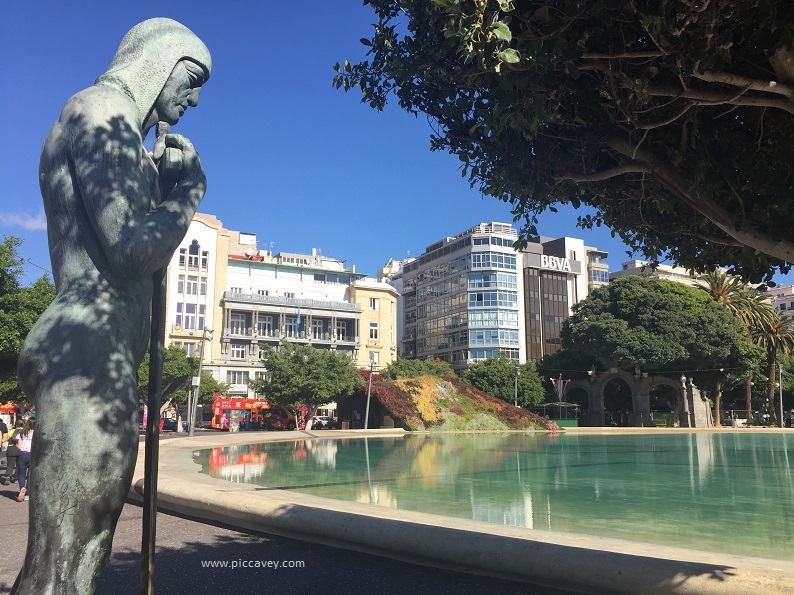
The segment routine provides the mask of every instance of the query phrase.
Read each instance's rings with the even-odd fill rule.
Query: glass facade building
[[[522,363],[528,360],[536,361],[560,348],[560,330],[573,305],[599,284],[601,271],[607,268],[601,259],[607,255],[573,238],[536,238],[523,252],[516,252],[513,247],[518,235],[508,223],[481,223],[453,237],[447,237],[427,247],[422,255],[404,264],[396,276],[401,284],[402,336],[400,342],[400,357],[425,359],[429,357],[442,359],[458,370],[474,362],[501,354]],[[591,262],[599,271],[593,272]]]
[[[521,258],[512,247],[517,237],[511,226],[498,223],[482,223],[453,237],[446,238],[427,247],[425,253],[405,266],[402,272],[404,316],[402,344],[402,356],[420,358],[437,357],[457,368],[465,367],[470,362],[502,353],[518,361],[523,343],[523,318],[520,314],[522,281],[519,273]]]

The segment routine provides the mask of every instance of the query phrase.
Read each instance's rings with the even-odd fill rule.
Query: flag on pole
[[[301,318],[300,307],[298,310],[296,325],[296,330],[295,328],[296,333],[300,331],[299,330],[301,322]]]

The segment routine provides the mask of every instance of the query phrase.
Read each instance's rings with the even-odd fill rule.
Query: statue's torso
[[[150,304],[153,284],[150,275],[137,276],[115,269],[106,252],[123,247],[109,247],[90,212],[96,203],[95,197],[86,196],[92,189],[80,172],[88,167],[102,168],[114,190],[134,203],[120,210],[118,216],[131,226],[140,225],[140,219],[159,198],[158,177],[153,161],[140,142],[140,131],[134,128],[139,124],[133,119],[111,118],[108,126],[98,126],[75,116],[68,103],[61,117],[52,128],[45,139],[40,165],[40,185],[48,222],[48,237],[53,270],[58,297],[43,318],[62,317],[93,319],[97,311],[101,311],[110,335],[127,342],[137,361],[142,358],[148,339]],[[135,151],[135,163],[148,188],[130,188],[130,172],[116,166],[112,157],[115,150]],[[86,134],[107,151],[105,155],[81,155],[82,145],[75,140]],[[94,88],[81,92],[91,99],[107,100],[103,97],[93,98],[91,94],[109,94],[113,100],[117,91]],[[107,208],[116,208],[111,198]],[[133,133],[138,141],[131,142]]]

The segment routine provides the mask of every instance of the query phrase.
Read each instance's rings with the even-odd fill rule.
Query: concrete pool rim
[[[499,526],[473,521],[335,500],[219,480],[197,472],[192,452],[209,448],[294,440],[401,437],[410,434],[399,430],[341,431],[219,434],[209,433],[160,441],[158,505],[161,510],[214,521],[249,531],[274,534],[441,568],[594,593],[788,593],[794,583],[794,563],[682,549],[612,539]],[[692,432],[786,432],[775,428],[751,429],[730,428],[702,430],[661,428],[579,428],[566,433],[605,434]],[[141,447],[130,496],[140,501],[143,483],[143,443]]]

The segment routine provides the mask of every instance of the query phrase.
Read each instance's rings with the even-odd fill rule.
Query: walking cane
[[[147,405],[148,413],[145,442],[144,477],[144,496],[140,578],[141,576],[141,595],[153,595],[154,560],[156,536],[157,490],[159,451],[159,430],[164,352],[166,300],[166,266],[153,274],[153,291],[151,311],[149,387]],[[153,151],[156,156],[161,150],[160,175],[161,199],[166,197],[165,168],[163,164],[165,160],[164,150],[165,136],[169,131],[170,127],[167,123],[159,122],[156,130],[157,142],[162,144]]]

